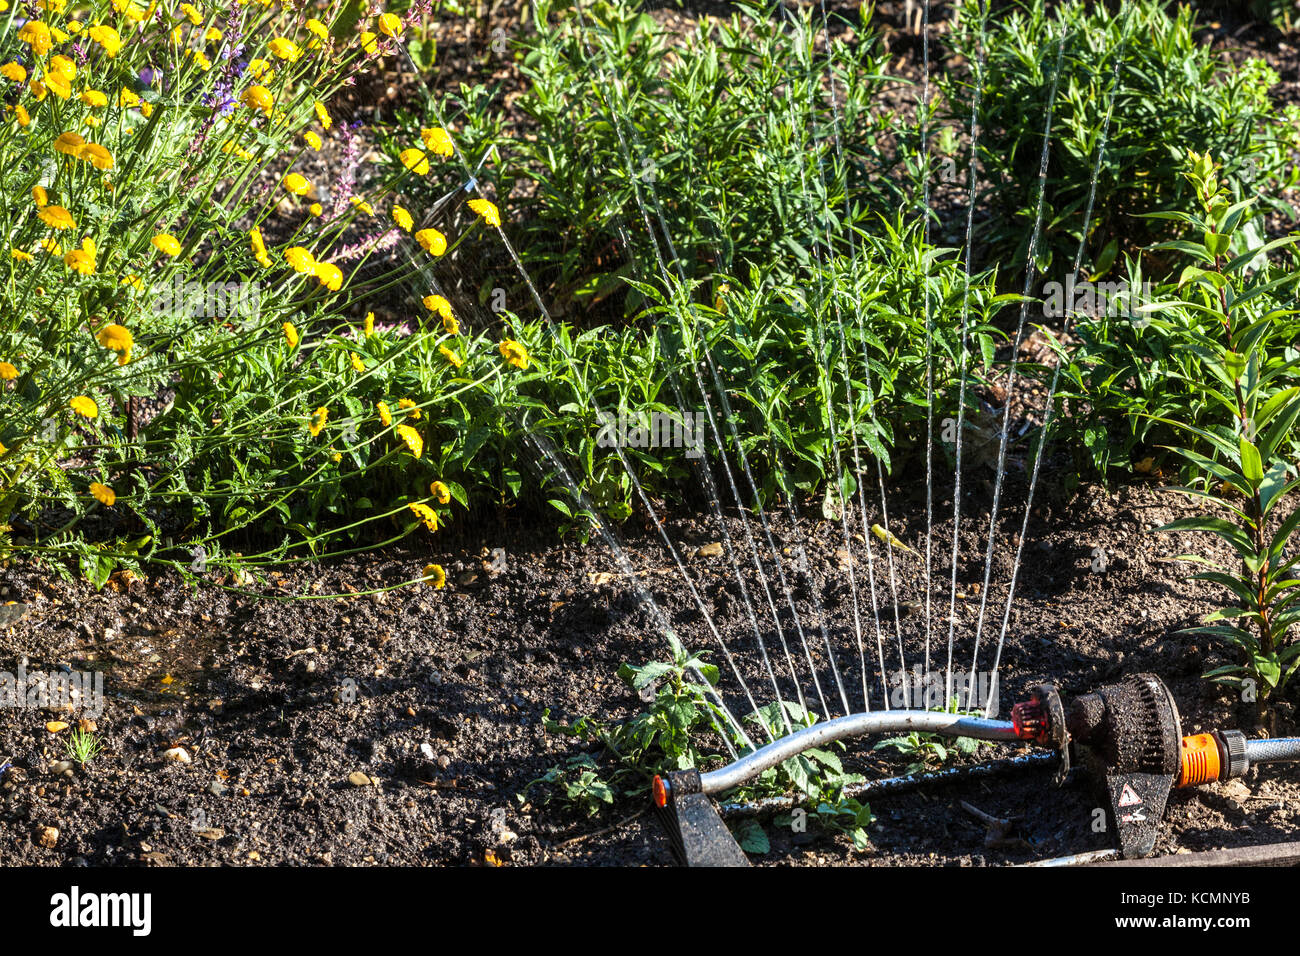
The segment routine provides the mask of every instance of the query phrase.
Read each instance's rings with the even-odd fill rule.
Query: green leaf
[[[1259,486],[1264,474],[1259,451],[1253,443],[1243,436],[1239,442],[1240,457],[1243,476],[1250,482],[1252,492]]]

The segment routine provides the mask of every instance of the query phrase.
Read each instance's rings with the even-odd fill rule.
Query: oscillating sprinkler
[[[1142,673],[1065,702],[1052,684],[1034,687],[1029,700],[1014,705],[1010,722],[938,712],[898,710],[855,714],[818,724],[779,739],[718,770],[702,773],[690,769],[655,777],[652,789],[653,804],[669,835],[677,861],[689,866],[749,865],[747,860],[709,799],[811,747],[852,736],[915,731],[998,741],[1021,741],[1055,749],[1061,757],[1055,781],[1062,784],[1075,759],[1087,771],[1105,806],[1123,858],[1144,858],[1153,850],[1170,789],[1236,778],[1258,763],[1300,760],[1300,738],[1252,739],[1232,729],[1182,737],[1180,716],[1170,691],[1156,675]]]

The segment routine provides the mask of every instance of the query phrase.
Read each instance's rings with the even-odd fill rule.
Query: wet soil
[[[688,647],[721,654],[658,536],[630,521],[624,552],[653,601],[648,604],[610,551],[510,521],[449,553],[439,538],[340,563],[275,572],[236,591],[229,579],[188,587],[173,573],[113,581],[100,593],[24,564],[0,570],[0,600],[25,602],[27,613],[0,634],[0,670],[103,672],[104,712],[93,719],[106,749],[84,766],[64,767],[69,729],[49,730],[80,715],[20,707],[0,710],[0,763],[12,762],[0,785],[0,864],[662,864],[671,858],[642,793],[624,794],[595,818],[527,786],[585,746],[545,731],[541,717],[624,719],[645,705],[615,674],[620,664],[664,659],[656,606]],[[1169,558],[1206,546],[1193,535],[1153,535],[1149,529],[1191,510],[1156,477],[1108,492],[1092,486],[1066,497],[1049,471],[1037,496],[1001,662],[1001,713],[1035,683],[1053,679],[1069,694],[1145,670],[1158,673],[1175,692],[1187,733],[1218,727],[1253,728],[1254,708],[1199,674],[1232,659],[1223,649],[1175,633],[1213,609],[1216,594]],[[856,853],[846,837],[816,831],[795,834],[768,820],[772,850],[757,861],[784,864],[1007,864],[1109,846],[1110,836],[1092,830],[1098,799],[1082,782],[1054,789],[1045,773],[1019,775],[875,799],[870,850]],[[1300,826],[1300,771],[1275,764],[1236,782],[1174,793],[1157,851],[1174,852],[1293,839]],[[810,634],[824,620],[847,687],[860,688],[846,550],[861,581],[867,557],[860,534],[846,547],[840,522],[812,519],[810,505],[796,526],[772,516],[777,546],[807,553],[807,574],[787,566],[797,607]],[[771,700],[738,583],[712,521],[672,514],[664,524],[754,695]],[[992,472],[966,476],[958,572],[956,658],[967,661],[978,608]],[[887,669],[898,667],[891,608],[901,606],[900,627],[909,668],[924,655],[924,571],[920,556],[895,552],[896,599],[875,548]],[[990,667],[1025,498],[1022,473],[1008,474],[979,667]],[[945,658],[952,498],[940,481],[934,499],[932,661]],[[913,548],[925,550],[923,482],[903,479],[889,487],[890,527]],[[901,772],[907,762],[858,740],[844,751],[846,767],[874,778]],[[412,579],[428,559],[445,563],[451,580],[442,591],[417,584],[378,595],[355,594]],[[867,586],[858,585],[869,679],[878,675]],[[987,847],[988,828],[959,803],[1013,823]],[[720,688],[741,714],[737,677],[724,666]],[[1277,734],[1293,730],[1294,696],[1279,705]],[[760,631],[774,656],[780,643],[760,604]],[[726,519],[733,541],[743,542],[744,528],[735,514]],[[741,576],[756,603],[761,585],[751,570]],[[982,761],[1015,752],[1002,746],[976,755]],[[779,666],[782,696],[793,697],[793,684]]]

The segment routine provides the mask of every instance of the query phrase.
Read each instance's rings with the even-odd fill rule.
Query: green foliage
[[[649,16],[627,2],[569,5],[547,2],[537,5],[538,34],[526,41],[522,68],[530,87],[518,103],[535,124],[535,134],[516,145],[520,176],[535,190],[534,214],[520,227],[522,254],[561,311],[587,312],[609,299],[634,316],[644,301],[624,280],[660,275],[646,216],[658,235],[660,215],[676,256],[667,268],[682,270],[687,280],[748,273],[751,266],[786,279],[811,265],[817,244],[831,242],[833,254],[846,252],[853,224],[865,224],[872,212],[891,212],[907,199],[907,173],[899,180],[888,145],[892,116],[877,105],[885,63],[865,26],[853,44],[836,38],[828,55],[817,46],[821,26],[806,9],[794,19],[742,3],[728,22],[702,17],[695,32],[672,44]]]
[[[1184,633],[1207,635],[1236,648],[1240,662],[1211,670],[1206,677],[1233,682],[1254,680],[1261,712],[1270,696],[1286,687],[1300,665],[1300,641],[1293,639],[1292,628],[1300,618],[1300,584],[1295,571],[1300,555],[1287,547],[1300,520],[1300,509],[1285,515],[1282,504],[1297,485],[1295,460],[1288,455],[1288,438],[1300,413],[1300,386],[1279,387],[1280,367],[1267,361],[1271,353],[1293,340],[1282,332],[1279,320],[1294,310],[1274,309],[1257,315],[1259,298],[1277,282],[1265,264],[1268,251],[1294,241],[1293,236],[1239,251],[1233,245],[1252,201],[1234,203],[1220,182],[1219,169],[1210,156],[1192,153],[1187,177],[1194,186],[1202,215],[1176,214],[1200,235],[1174,245],[1194,260],[1183,270],[1179,283],[1183,298],[1159,307],[1193,310],[1211,316],[1217,335],[1187,332],[1183,338],[1184,347],[1199,350],[1214,380],[1209,389],[1216,401],[1219,424],[1204,428],[1168,421],[1208,453],[1181,447],[1174,450],[1209,476],[1206,480],[1177,490],[1211,503],[1219,514],[1180,519],[1157,529],[1164,532],[1193,531],[1215,535],[1228,545],[1241,563],[1237,567],[1189,554],[1182,558],[1211,568],[1194,577],[1224,587],[1235,600],[1233,605],[1211,614],[1204,625]]]
[[[1180,169],[1186,143],[1196,143],[1224,160],[1228,187],[1236,198],[1255,195],[1293,219],[1290,208],[1279,200],[1264,199],[1295,183],[1298,175],[1289,155],[1297,144],[1297,108],[1275,109],[1268,94],[1279,78],[1262,59],[1249,59],[1237,66],[1197,39],[1193,10],[1157,0],[1129,0],[1114,14],[1104,5],[1075,0],[1051,6],[1038,0],[984,21],[972,12],[961,17],[951,33],[952,48],[973,65],[982,46],[988,52],[981,87],[978,167],[991,184],[982,198],[993,210],[992,222],[976,237],[989,261],[1003,263],[1005,276],[1023,269],[1034,218],[1044,126],[1053,80],[1059,79],[1052,126],[1038,271],[1048,275],[1064,275],[1086,231],[1082,220],[1110,94],[1114,91],[1114,107],[1087,238],[1096,258],[1088,272],[1103,276],[1115,255],[1169,236],[1161,221],[1132,218],[1153,208],[1186,208],[1190,197]],[[974,77],[940,75],[936,78],[948,101],[945,119],[963,130],[969,123]],[[1065,36],[1060,77],[1054,76],[1061,33]]]

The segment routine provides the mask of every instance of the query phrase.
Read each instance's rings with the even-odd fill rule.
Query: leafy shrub
[[[1252,679],[1261,711],[1274,692],[1284,689],[1300,665],[1300,641],[1292,638],[1292,628],[1300,619],[1300,584],[1294,573],[1300,554],[1286,552],[1300,520],[1300,509],[1280,519],[1282,503],[1297,484],[1295,458],[1286,453],[1288,438],[1300,413],[1300,386],[1281,387],[1279,363],[1268,360],[1281,341],[1293,341],[1276,323],[1288,310],[1271,308],[1261,315],[1259,301],[1271,285],[1269,272],[1251,265],[1272,247],[1295,241],[1293,237],[1239,251],[1233,247],[1251,199],[1232,204],[1210,156],[1193,154],[1188,178],[1196,189],[1201,216],[1178,214],[1203,237],[1178,246],[1195,259],[1181,274],[1179,287],[1184,297],[1173,306],[1205,314],[1212,322],[1208,332],[1188,330],[1179,337],[1184,347],[1200,352],[1215,381],[1207,391],[1214,396],[1217,423],[1203,428],[1172,420],[1166,422],[1211,451],[1208,455],[1185,447],[1176,450],[1192,464],[1209,474],[1204,481],[1177,490],[1202,498],[1228,517],[1205,516],[1180,519],[1163,526],[1159,532],[1194,531],[1216,535],[1228,544],[1241,562],[1239,569],[1192,555],[1183,558],[1212,568],[1194,577],[1224,587],[1237,603],[1207,617],[1205,625],[1184,632],[1211,636],[1237,649],[1240,662],[1211,670],[1206,677],[1235,682]]]
[[[1023,269],[1034,217],[1044,122],[1054,80],[1058,85],[1052,124],[1039,272],[1060,275],[1068,268],[1086,231],[1082,217],[1097,159],[1097,148],[1114,77],[1114,109],[1098,179],[1092,220],[1085,226],[1096,278],[1106,273],[1117,254],[1170,237],[1160,221],[1134,218],[1153,208],[1184,208],[1192,199],[1180,170],[1186,144],[1195,143],[1224,160],[1227,183],[1234,196],[1277,196],[1263,201],[1293,218],[1293,211],[1279,196],[1300,177],[1293,163],[1300,113],[1293,105],[1279,112],[1268,97],[1279,77],[1263,60],[1249,59],[1237,67],[1195,37],[1194,11],[1183,5],[1171,14],[1161,0],[1131,0],[1114,15],[1105,6],[1074,0],[1053,6],[1051,15],[1040,0],[983,22],[976,15],[961,16],[950,36],[953,50],[975,64],[982,42],[987,51],[981,98],[977,164],[989,184],[981,199],[991,206],[992,220],[978,231],[976,245],[1009,276]],[[940,75],[936,79],[947,100],[947,119],[963,129],[969,121],[974,90],[970,76]],[[1065,36],[1060,77],[1054,74],[1061,33]],[[1153,263],[1147,268],[1160,280],[1164,272]]]
[[[872,212],[890,213],[907,198],[908,184],[893,168],[893,118],[878,105],[885,63],[869,34],[854,41],[833,40],[829,56],[815,49],[820,30],[807,9],[795,20],[746,4],[727,22],[701,18],[694,33],[671,45],[650,17],[625,2],[584,5],[582,10],[549,1],[537,7],[537,35],[525,41],[522,69],[530,84],[519,104],[532,120],[531,134],[515,145],[519,176],[534,191],[534,212],[519,230],[525,262],[540,277],[560,311],[587,312],[608,299],[634,315],[644,302],[623,280],[660,274],[645,216],[661,244],[665,230],[687,281],[747,272],[752,265],[767,274],[794,275],[813,264],[815,245],[830,241],[833,253],[846,251],[852,225],[866,223]],[[844,163],[836,155],[837,132]]]

